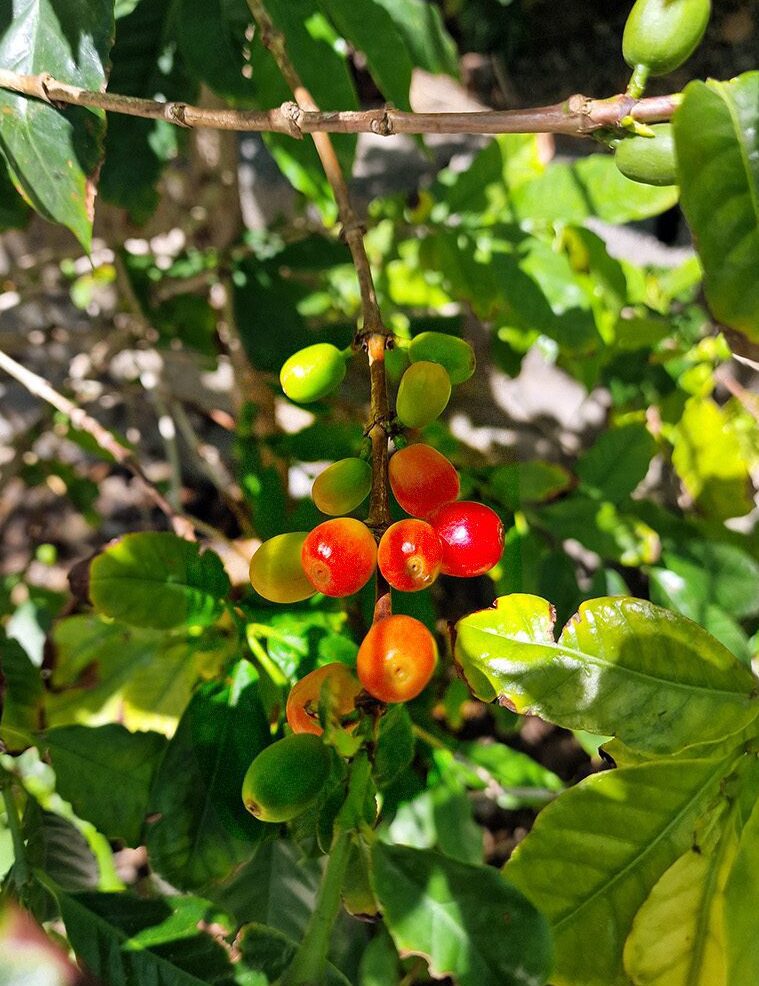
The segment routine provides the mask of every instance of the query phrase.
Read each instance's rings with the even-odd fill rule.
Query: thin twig
[[[131,450],[124,446],[100,423],[72,401],[54,389],[47,380],[26,368],[0,349],[0,368],[22,385],[30,394],[43,400],[68,417],[75,428],[88,434],[98,446],[132,474],[140,483],[149,497],[166,516],[176,534],[188,540],[195,540],[194,529],[213,539],[229,543],[229,539],[215,527],[174,508],[147,476]]]
[[[150,119],[159,119],[184,128],[205,128],[243,132],[279,132],[301,140],[308,133],[372,133],[382,136],[431,133],[448,134],[553,133],[583,138],[600,129],[617,126],[628,116],[641,123],[665,122],[671,118],[678,104],[678,95],[655,96],[637,100],[624,93],[600,100],[576,93],[560,103],[539,107],[501,111],[416,113],[385,107],[363,111],[320,111],[314,102],[303,99],[306,91],[295,72],[285,74],[279,49],[274,54],[297,102],[286,102],[274,109],[258,111],[206,108],[183,102],[167,102],[83,89],[56,79],[49,74],[23,75],[0,68],[0,88],[55,104],[72,104]],[[262,24],[271,22],[257,0],[249,0],[249,5],[266,38],[279,36],[275,28],[268,36]]]

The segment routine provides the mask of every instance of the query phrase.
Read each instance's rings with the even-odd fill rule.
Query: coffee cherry
[[[358,458],[347,458],[338,461],[326,468],[315,480],[312,487],[312,500],[319,510],[332,516],[337,516],[349,513],[361,504],[371,490],[372,474],[370,463]]]
[[[431,446],[424,444],[413,444],[395,453],[389,461],[389,478],[392,491],[401,508],[413,516],[425,518],[444,504],[454,500],[459,496],[460,486],[457,471],[448,459]]]
[[[409,519],[395,523],[384,533],[379,544],[377,560],[380,570],[390,586],[400,591],[411,592],[426,588],[434,582],[440,572],[442,559],[442,545],[431,525],[421,520]]]
[[[650,76],[658,76],[672,72],[688,59],[700,42],[706,29],[711,11],[711,0],[636,0],[626,23],[623,38],[623,53],[625,60],[631,67],[644,66]]]
[[[308,532],[297,532],[278,535],[262,543],[251,559],[249,573],[252,586],[265,599],[278,603],[292,603],[304,600],[313,595],[315,590],[304,574],[301,562],[302,547]]]
[[[411,362],[428,361],[439,364],[444,367],[453,385],[461,384],[472,376],[476,367],[476,359],[474,351],[470,344],[464,340],[450,334],[428,331],[414,337],[409,347],[408,353]]]
[[[316,799],[329,777],[331,764],[329,750],[319,737],[309,734],[287,736],[265,748],[253,761],[247,771],[243,782],[242,797],[246,809],[258,819],[267,822],[283,822],[291,820],[301,813]]]
[[[355,706],[355,699],[361,690],[361,684],[346,666],[337,661],[313,670],[294,685],[289,694],[286,705],[286,715],[287,721],[294,733],[310,733],[318,736],[322,734],[323,730],[319,720],[319,706],[322,689],[327,684],[333,708],[337,717],[341,718],[351,712]]]
[[[346,374],[346,364],[344,354],[332,344],[319,343],[304,348],[289,357],[282,367],[280,373],[280,380],[283,391],[292,400],[301,404],[314,402],[326,396],[339,387]]]
[[[437,659],[437,647],[431,634],[420,621],[405,615],[390,615],[374,623],[360,646],[357,658],[357,668],[359,679],[368,693],[380,701],[387,703],[403,702],[414,698],[422,691],[432,677]]]
[[[472,501],[461,501],[445,505],[428,518],[443,545],[442,570],[444,574],[462,577],[472,577],[486,573],[500,560],[503,551],[504,537],[503,525],[497,514],[487,506]]]
[[[312,530],[304,540],[301,555],[303,570],[311,585],[318,591],[333,597],[343,597],[359,591],[368,581],[376,567],[376,545],[373,535],[361,521],[351,518],[339,518],[322,523]]]
[[[403,425],[410,428],[422,428],[434,421],[447,406],[451,392],[451,381],[445,369],[437,363],[423,361],[412,364],[405,372],[400,383],[396,403],[396,415]]]
[[[639,183],[657,186],[673,185],[677,183],[676,161],[672,124],[659,124],[652,127],[654,137],[638,136],[625,137],[617,144],[615,152],[615,162],[620,172],[628,178]]]

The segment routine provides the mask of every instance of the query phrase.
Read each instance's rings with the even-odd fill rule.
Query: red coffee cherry
[[[462,577],[472,577],[486,573],[501,559],[504,541],[504,527],[498,515],[490,508],[477,502],[462,501],[443,505],[429,520],[443,545],[442,570],[444,574]]]
[[[456,499],[459,495],[460,485],[457,471],[447,458],[427,444],[413,444],[395,453],[389,460],[389,478],[392,491],[401,508],[415,517],[425,518],[443,505]]]
[[[440,572],[443,550],[441,542],[431,525],[422,520],[410,519],[394,523],[383,535],[378,548],[377,562],[380,570],[390,586],[400,591],[411,592],[426,588],[434,582]]]
[[[361,644],[357,658],[357,670],[360,681],[368,693],[382,702],[391,703],[403,702],[414,698],[423,690],[430,680],[434,671],[437,658],[437,648],[433,636],[420,621],[405,615],[391,615],[375,622]]]
[[[304,574],[316,590],[332,597],[343,597],[359,591],[368,581],[376,566],[376,545],[373,535],[362,522],[353,518],[340,518],[327,521],[319,525],[308,534],[303,544],[301,558]]]
[[[294,733],[310,733],[320,736],[323,732],[318,713],[322,688],[327,681],[336,714],[339,718],[351,712],[355,706],[355,699],[361,690],[361,684],[346,666],[337,661],[315,669],[295,684],[289,694],[286,705],[286,718]]]

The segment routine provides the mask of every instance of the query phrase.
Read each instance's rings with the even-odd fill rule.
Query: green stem
[[[316,906],[292,963],[280,981],[280,986],[322,986],[325,980],[326,960],[334,924],[340,909],[340,897],[350,855],[351,845],[349,833],[345,831],[338,831],[329,856],[317,899]]]
[[[17,888],[23,887],[30,879],[30,873],[25,846],[21,830],[20,820],[10,784],[3,784],[2,792],[8,827],[11,834],[14,853],[14,877]]]
[[[631,79],[628,84],[626,92],[627,95],[637,100],[642,96],[645,91],[648,81],[650,73],[648,66],[641,64],[635,66]]]

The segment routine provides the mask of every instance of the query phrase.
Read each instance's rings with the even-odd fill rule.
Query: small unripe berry
[[[254,759],[245,775],[242,790],[243,803],[248,811],[261,821],[270,822],[283,822],[291,820],[304,811],[317,797],[327,781],[330,771],[330,756],[328,748],[318,737],[308,734],[288,736],[268,746]]]
[[[677,183],[676,157],[672,125],[664,123],[652,126],[654,137],[640,135],[622,138],[617,145],[615,151],[615,162],[619,171],[629,179],[640,183],[657,186],[669,186]]]
[[[427,444],[413,444],[395,453],[389,460],[389,478],[392,491],[401,508],[413,516],[425,518],[444,504],[454,500],[459,496],[460,484],[457,471],[447,458]]]
[[[303,570],[311,585],[318,591],[333,597],[343,597],[359,591],[368,581],[376,567],[376,545],[373,535],[362,522],[353,518],[340,518],[324,522],[312,530],[304,540],[301,555]]]
[[[453,386],[462,383],[472,376],[476,367],[475,353],[471,345],[463,339],[445,333],[426,331],[414,337],[409,347],[408,354],[411,362],[428,361],[439,364],[445,369]]]
[[[338,461],[327,467],[315,480],[312,487],[312,499],[319,510],[332,516],[337,516],[349,513],[361,504],[371,490],[372,476],[370,463],[358,458],[347,458]]]
[[[328,343],[319,343],[304,348],[290,356],[280,370],[280,380],[283,391],[292,400],[298,403],[309,403],[319,400],[332,392],[341,384],[346,372],[346,364],[344,355],[337,347]]]
[[[357,668],[359,679],[368,693],[380,701],[387,703],[403,702],[414,698],[426,687],[434,671],[437,658],[437,647],[431,633],[420,621],[405,615],[390,615],[374,623],[360,646],[357,658]]]
[[[249,573],[252,586],[264,598],[277,603],[292,603],[304,600],[313,595],[315,590],[304,574],[301,562],[302,547],[308,532],[296,532],[278,535],[262,543],[251,559]]]
[[[403,425],[410,428],[422,428],[436,420],[448,404],[451,392],[451,381],[445,369],[437,363],[424,361],[411,364],[405,372],[400,383],[396,403],[396,415]]]
[[[501,557],[504,543],[504,529],[501,520],[493,510],[482,504],[470,501],[461,501],[444,505],[430,517],[430,522],[441,541],[443,549],[442,572],[447,575],[462,577],[472,577],[486,573],[497,564]]]
[[[337,661],[318,668],[308,674],[294,685],[289,694],[286,706],[286,718],[294,733],[309,733],[320,736],[323,732],[318,713],[322,688],[327,684],[335,713],[338,718],[346,715],[354,709],[356,697],[361,690],[361,684],[346,666]]]
[[[434,582],[440,572],[442,560],[442,545],[433,528],[425,520],[409,519],[395,523],[384,533],[379,544],[377,560],[380,570],[390,586],[400,591],[411,592],[427,588]]]

